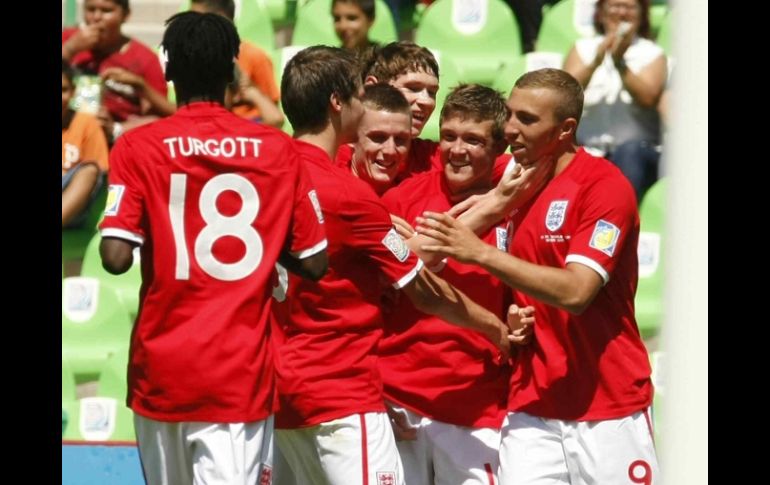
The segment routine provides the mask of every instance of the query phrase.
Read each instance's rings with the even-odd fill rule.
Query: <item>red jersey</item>
[[[522,348],[514,365],[508,409],[547,418],[588,421],[621,418],[648,407],[652,401],[651,368],[634,317],[634,297],[637,285],[639,220],[633,188],[619,170],[607,160],[592,156],[581,148],[563,172],[557,176],[522,210],[513,216],[514,230],[509,252],[519,258],[539,265],[562,268],[571,262],[583,264],[601,274],[605,284],[588,308],[579,316],[541,302],[519,291],[514,291],[514,299],[521,305],[533,305],[536,309],[535,339],[531,345]]]
[[[167,84],[157,54],[140,42],[130,39],[120,50],[103,57],[96,57],[91,50],[81,51],[72,58],[71,62],[72,66],[82,70],[84,74],[97,75],[106,69],[112,67],[122,68],[140,76],[154,89],[164,96],[167,96]],[[112,81],[102,88],[102,102],[106,108],[116,121],[123,121],[131,115],[140,115],[140,100],[132,86]],[[62,43],[69,39],[78,29],[70,28],[62,31]]]
[[[320,281],[314,282],[289,275],[287,296],[277,307],[282,342],[278,344],[276,355],[280,409],[276,416],[276,428],[293,428],[309,426],[357,413],[384,411],[381,377],[377,368],[376,347],[382,335],[382,319],[379,306],[380,294],[389,285],[400,289],[415,277],[422,263],[393,229],[389,214],[370,187],[347,171],[334,166],[328,156],[319,147],[297,141],[304,163],[307,167],[317,191],[328,236],[329,271]]]
[[[379,346],[379,365],[383,377],[385,398],[424,416],[444,422],[463,426],[499,428],[505,416],[510,370],[507,359],[503,359],[497,347],[480,333],[448,323],[437,317],[419,312],[407,298],[400,298],[394,310],[385,315],[385,335]],[[426,210],[441,212],[451,209],[452,204],[443,172],[432,171],[409,179],[383,196],[383,202],[391,212],[411,223]],[[498,279],[476,265],[470,265],[448,258],[446,266],[440,272],[441,277],[463,292],[475,302],[502,318],[507,307],[508,288]],[[503,223],[482,235],[483,240],[503,251],[507,250],[507,224]]]
[[[301,164],[292,139],[280,131],[244,120],[214,103],[194,103],[180,108],[173,116],[129,131],[119,138],[110,155],[109,194],[101,229],[102,237],[116,237],[141,244],[142,283],[137,321],[132,336],[128,377],[128,406],[141,415],[161,421],[248,422],[263,419],[273,412],[274,369],[268,331],[274,263],[289,240],[292,253],[302,259],[318,252],[327,245],[309,176]]]

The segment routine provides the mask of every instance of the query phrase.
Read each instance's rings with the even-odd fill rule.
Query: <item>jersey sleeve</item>
[[[294,196],[294,209],[292,217],[291,239],[290,252],[296,259],[303,259],[318,253],[327,247],[327,240],[323,224],[324,220],[322,210],[315,190],[312,184],[310,175],[304,165],[298,161],[295,164],[297,168],[296,186]]]
[[[350,193],[345,204],[345,217],[349,219],[351,236],[345,243],[366,253],[373,262],[392,283],[393,288],[399,289],[407,285],[418,273],[422,266],[422,261],[409,248],[393,227],[387,210],[373,193],[361,190]]]
[[[587,189],[580,201],[580,206],[573,209],[579,211],[579,221],[578,226],[571,240],[565,263],[575,262],[586,265],[596,271],[607,284],[629,237],[639,223],[635,197],[629,185],[606,183],[596,183]]]
[[[145,235],[141,223],[144,212],[144,200],[142,194],[141,180],[136,175],[136,161],[131,159],[130,155],[132,149],[126,136],[122,136],[118,140],[110,153],[110,170],[108,176],[109,187],[103,222],[99,226],[102,237],[114,237],[140,244],[144,243]]]

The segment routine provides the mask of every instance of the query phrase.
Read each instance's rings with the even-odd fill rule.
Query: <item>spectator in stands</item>
[[[593,38],[579,39],[569,53],[564,68],[577,79],[585,89],[585,106],[582,120],[577,135],[578,143],[600,151],[620,168],[633,185],[638,201],[657,178],[660,155],[661,131],[660,115],[656,109],[667,80],[667,62],[662,48],[650,40],[649,0],[597,0],[594,25],[599,35]]]
[[[340,40],[343,48],[364,54],[367,50],[374,48],[377,44],[368,39],[368,34],[375,20],[375,0],[332,0],[332,13],[335,33]]]
[[[237,76],[238,93],[234,96],[232,110],[236,115],[279,128],[284,125],[284,117],[277,105],[280,99],[280,92],[274,77],[273,64],[268,54],[259,47],[247,41],[242,39],[237,60],[237,67],[240,72]],[[234,0],[192,0],[190,10],[202,13],[215,13],[234,21],[235,11],[235,5]]]
[[[121,30],[130,13],[129,0],[84,0],[83,7],[85,23],[79,27],[66,29],[62,33],[62,58],[68,61],[83,74],[100,76],[103,81],[103,109],[100,114],[100,120],[110,143],[126,130],[174,112],[175,106],[167,100],[167,86],[158,57],[151,49],[139,42],[124,35]]]
[[[62,58],[62,226],[75,225],[84,219],[88,208],[101,187],[103,175],[108,169],[108,151],[107,142],[102,129],[96,117],[87,113],[74,111],[68,106],[75,92],[73,70],[67,61]]]
[[[519,26],[522,43],[522,51],[526,53],[534,51],[536,47],[536,42],[543,16],[542,10],[546,4],[553,5],[559,0],[505,0],[512,10]]]

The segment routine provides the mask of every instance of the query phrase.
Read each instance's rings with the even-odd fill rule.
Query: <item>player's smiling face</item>
[[[425,124],[435,109],[436,105],[436,97],[439,87],[439,80],[432,72],[428,73],[424,71],[418,71],[401,75],[391,81],[390,84],[399,89],[409,103],[412,111],[412,136],[415,137],[419,136]]]
[[[354,147],[353,164],[352,168],[355,174],[374,188],[377,193],[381,194],[391,186],[396,176],[406,160],[411,140],[411,131],[410,115],[406,113],[394,113],[371,109],[366,109],[358,130],[358,140]]]
[[[524,166],[530,165],[545,156],[555,151],[558,144],[563,122],[557,120],[555,114],[557,104],[560,100],[560,96],[555,91],[544,88],[514,88],[507,102],[511,115],[505,127],[505,138],[511,148],[511,152],[516,162]]]
[[[494,165],[494,161],[501,151],[500,143],[495,143],[492,134],[494,120],[479,121],[453,116],[441,121],[439,146],[443,165],[445,178],[450,191],[454,194],[469,190],[488,188],[491,184],[492,169]]]

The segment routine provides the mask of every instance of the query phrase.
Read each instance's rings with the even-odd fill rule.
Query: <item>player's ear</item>
[[[340,113],[342,109],[342,101],[338,93],[334,92],[333,92],[330,97],[330,106],[333,112],[338,113]]]
[[[570,117],[561,122],[559,135],[558,136],[559,141],[569,141],[573,139],[575,135],[577,126],[577,119]]]
[[[372,75],[367,75],[364,81],[364,85],[370,85],[378,83],[378,78]]]

